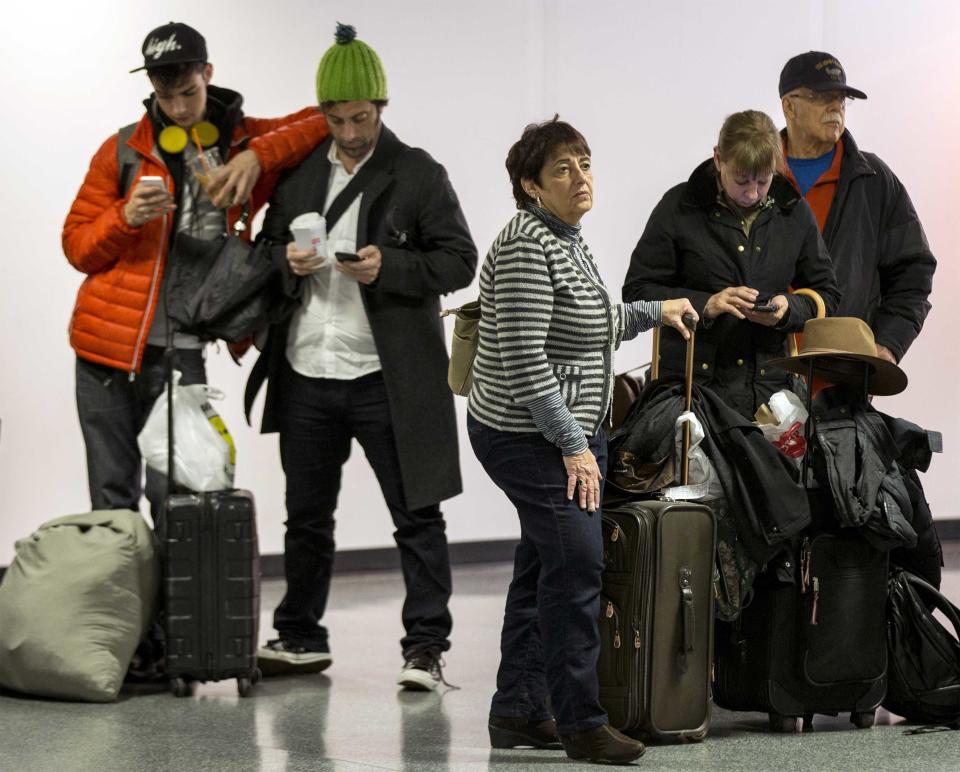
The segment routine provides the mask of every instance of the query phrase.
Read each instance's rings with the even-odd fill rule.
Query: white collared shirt
[[[287,340],[286,355],[291,367],[298,373],[308,377],[350,380],[381,370],[381,365],[369,321],[362,301],[359,283],[334,269],[336,252],[356,252],[356,241],[362,193],[357,195],[327,235],[328,252],[326,263],[319,271],[305,278],[303,303],[293,316]],[[335,143],[331,143],[328,159],[332,165],[324,208],[325,213],[339,194],[369,159],[372,151],[355,166],[352,174],[348,173],[337,156]]]

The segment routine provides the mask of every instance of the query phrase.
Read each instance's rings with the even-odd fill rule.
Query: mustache
[[[843,123],[843,116],[838,112],[834,111],[826,114],[822,118],[822,123]]]

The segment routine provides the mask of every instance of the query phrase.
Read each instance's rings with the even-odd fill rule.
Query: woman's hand
[[[687,298],[681,298],[663,301],[661,307],[661,321],[662,325],[672,327],[678,330],[686,341],[690,336],[689,331],[682,320],[683,316],[688,315],[692,317],[695,323],[699,321],[699,316]]]
[[[751,310],[755,301],[759,294],[757,290],[747,287],[729,287],[711,296],[704,308],[704,317],[709,320],[714,319],[725,312],[739,319],[747,319],[745,312]]]
[[[595,458],[589,448],[582,453],[570,456],[563,456],[563,461],[568,475],[567,500],[573,500],[577,485],[579,484],[579,507],[593,513],[600,505],[600,485],[601,475]]]
[[[313,274],[322,269],[328,259],[324,256],[318,256],[315,248],[311,247],[309,250],[302,250],[298,249],[295,242],[290,242],[287,246],[286,253],[287,261],[290,268],[293,273],[298,276],[305,276]]]
[[[789,309],[789,305],[787,299],[784,295],[776,295],[770,299],[769,304],[777,307],[775,311],[762,312],[753,310],[752,308],[744,313],[745,318],[751,322],[770,327],[776,326],[783,318]]]

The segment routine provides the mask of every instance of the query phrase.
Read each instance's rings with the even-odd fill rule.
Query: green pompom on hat
[[[370,46],[356,38],[356,28],[338,22],[335,35],[336,43],[325,52],[319,63],[316,76],[317,103],[333,101],[387,100],[386,76],[381,62],[377,54]]]

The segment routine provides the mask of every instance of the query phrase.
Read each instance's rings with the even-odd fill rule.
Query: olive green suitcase
[[[715,517],[709,506],[685,501],[655,500],[631,502],[603,511],[604,567],[599,625],[601,646],[598,668],[600,699],[614,727],[633,735],[651,739],[702,739],[708,731],[711,706],[710,686],[713,644],[713,572],[715,541]]]
[[[598,671],[601,703],[607,711],[612,725],[624,732],[649,739],[703,739],[710,721],[714,602],[713,587],[716,523],[712,509],[702,504],[663,498],[656,500],[637,500],[603,508],[604,566],[599,625],[601,644]],[[686,360],[686,410],[691,409],[696,324],[686,315],[683,320],[690,331]],[[683,438],[680,471],[681,484],[687,484],[690,431],[686,423]]]

